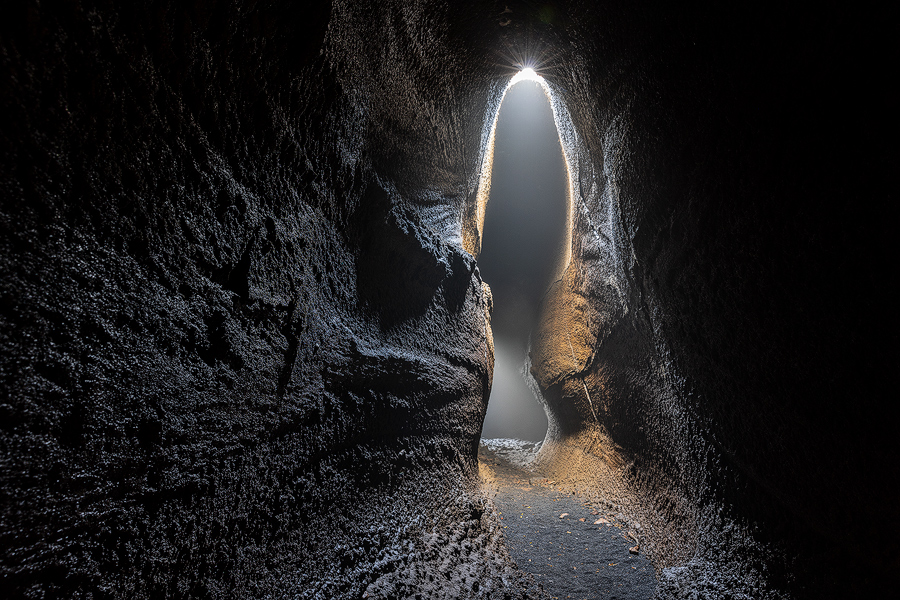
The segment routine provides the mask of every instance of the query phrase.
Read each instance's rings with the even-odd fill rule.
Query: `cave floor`
[[[580,600],[611,599],[645,600],[653,597],[656,584],[654,567],[647,557],[634,551],[637,545],[633,535],[611,515],[606,515],[578,495],[558,489],[561,482],[551,481],[508,460],[506,453],[491,448],[493,439],[483,444],[479,448],[479,466],[484,490],[492,499],[501,519],[508,549],[519,568],[531,574],[551,598]]]

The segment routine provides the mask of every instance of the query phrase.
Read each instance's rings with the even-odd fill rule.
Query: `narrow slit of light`
[[[553,113],[567,174],[568,183],[567,196],[568,211],[566,239],[561,262],[556,278],[559,278],[568,265],[571,258],[571,229],[574,192],[571,167],[560,132],[559,114],[554,96],[549,85],[544,78],[530,67],[526,67],[512,77],[504,90],[493,119],[487,150],[484,156],[482,166],[477,197],[477,217],[478,239],[483,235],[484,217],[486,205],[490,191],[496,129],[499,117],[499,112],[506,94],[514,85],[523,81],[533,81],[540,84],[549,101]]]

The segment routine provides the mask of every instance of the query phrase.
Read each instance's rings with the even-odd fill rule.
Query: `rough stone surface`
[[[890,271],[885,218],[896,194],[887,186],[886,167],[896,154],[875,124],[887,116],[887,88],[876,72],[885,65],[887,34],[877,22],[847,6],[817,9],[672,5],[643,12],[600,3],[568,14],[579,23],[597,24],[599,31],[573,24],[556,81],[579,135],[572,264],[545,301],[543,330],[532,339],[531,369],[549,407],[552,433],[537,458],[544,472],[589,486],[645,526],[648,545],[662,571],[659,597],[852,597],[880,590],[900,568],[899,523],[892,498],[900,488],[887,377],[897,356],[896,285],[881,275]],[[567,63],[584,57],[591,65],[585,72]]]
[[[484,517],[475,457],[491,374],[486,298],[472,258],[460,248],[460,209],[471,189],[481,126],[479,91],[460,83],[472,47],[443,26],[449,15],[422,6],[238,2],[122,5],[32,2],[4,25],[2,40],[2,363],[2,587],[19,597],[221,598],[300,597],[522,597],[527,586],[505,558],[496,523]]]
[[[491,376],[490,295],[469,252],[479,245],[475,201],[486,127],[516,55],[531,47],[568,116],[563,125],[575,190],[571,264],[545,302],[544,328],[533,335],[531,370],[549,408],[551,427],[537,460],[639,526],[660,575],[658,597],[850,597],[875,591],[900,569],[896,425],[888,413],[897,361],[897,293],[889,212],[897,193],[888,179],[899,157],[887,139],[893,111],[890,20],[851,4],[807,8],[713,3],[573,3],[404,1],[311,3],[224,0],[192,3],[26,2],[0,20],[0,574],[9,597],[194,598],[524,597],[538,592],[510,561],[478,487],[476,454]]]

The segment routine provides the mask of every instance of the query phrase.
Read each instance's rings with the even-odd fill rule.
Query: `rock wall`
[[[600,3],[571,12],[565,47],[580,60],[554,77],[578,133],[573,262],[545,302],[543,330],[533,339],[531,368],[556,423],[539,459],[548,472],[573,478],[634,519],[661,571],[660,597],[851,597],[884,589],[900,567],[899,524],[891,505],[899,486],[887,381],[897,351],[883,349],[896,335],[896,285],[888,280],[887,211],[893,198],[884,167],[897,155],[876,125],[888,114],[887,89],[876,73],[885,63],[887,34],[873,17],[839,5],[817,10],[685,6],[647,10]]]
[[[355,3],[147,2],[131,8],[107,3],[32,3],[5,22],[2,37],[2,374],[2,586],[16,597],[204,598],[303,597],[522,597],[528,585],[510,566],[477,488],[476,450],[493,366],[487,327],[489,301],[471,257],[461,249],[462,215],[476,179],[483,107],[492,84],[461,85],[462,76],[485,71],[486,53],[447,28],[451,9],[398,2],[359,7]]]

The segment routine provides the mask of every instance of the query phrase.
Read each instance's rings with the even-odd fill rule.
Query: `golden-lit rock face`
[[[560,279],[552,285],[542,305],[538,330],[533,333],[530,352],[530,372],[542,393],[547,408],[550,434],[547,438],[559,442],[576,443],[572,436],[580,432],[602,430],[602,424],[592,401],[592,394],[585,384],[584,377],[596,345],[597,336],[592,324],[596,325],[596,314],[577,286],[577,263],[572,263]],[[548,455],[549,448],[541,453]]]
[[[493,309],[493,298],[491,292],[490,287],[487,283],[482,281],[481,283],[483,303],[482,303],[485,327],[484,325],[486,347],[488,359],[487,363],[489,368],[490,380],[493,379],[494,351],[494,347],[493,336],[491,328],[491,313]]]
[[[615,498],[622,502],[629,492],[619,471],[625,462],[620,449],[608,434],[605,424],[607,395],[597,371],[588,369],[597,345],[597,331],[601,325],[596,309],[592,308],[579,285],[584,283],[576,277],[580,264],[574,260],[559,281],[553,284],[543,303],[539,327],[532,336],[530,372],[542,392],[549,416],[549,432],[536,461],[536,468],[555,479],[569,482],[583,489],[591,489],[607,498]]]
[[[584,372],[593,353],[597,339],[595,318],[595,312],[577,285],[577,265],[573,264],[564,273],[562,279],[554,283],[548,292],[541,311],[540,324],[532,343],[531,354],[531,373],[543,390],[561,384],[565,379],[579,376]]]
[[[491,41],[488,7],[474,4],[461,9],[477,21],[454,33],[445,26],[450,16],[424,5],[366,2],[249,3],[236,0],[203,5],[36,5],[27,10],[31,25],[0,33],[2,96],[0,187],[4,190],[0,222],[3,309],[0,313],[3,466],[0,511],[0,577],[13,596],[80,597],[104,590],[112,598],[236,597],[526,597],[527,584],[504,556],[497,525],[478,489],[476,454],[493,366],[489,288],[481,283],[473,256],[462,247],[462,211],[476,190],[482,114],[499,71],[482,45]]]

